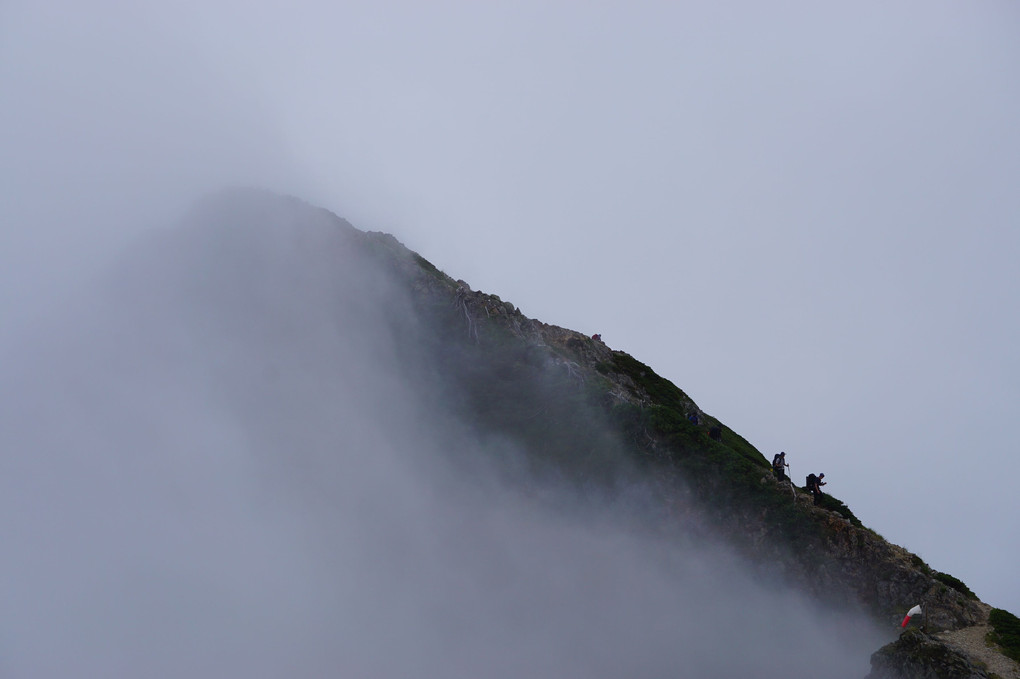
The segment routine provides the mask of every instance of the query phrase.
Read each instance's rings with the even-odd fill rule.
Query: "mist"
[[[291,9],[248,13],[225,4],[125,9],[102,2],[42,9],[10,2],[0,7],[0,377],[0,545],[0,672],[5,676],[551,676],[862,676],[882,639],[857,612],[826,609],[753,569],[710,536],[663,535],[647,530],[642,511],[651,500],[640,483],[612,500],[527,475],[521,450],[478,435],[448,409],[408,339],[422,333],[405,292],[369,264],[348,257],[337,221],[293,201],[259,202],[253,213],[190,211],[194,201],[225,186],[261,186],[321,201],[361,227],[409,232],[429,259],[467,265],[447,273],[482,283],[555,324],[608,324],[608,306],[629,310],[618,331],[664,338],[647,288],[697,289],[693,278],[628,286],[616,252],[602,263],[599,294],[587,294],[594,248],[640,220],[674,226],[676,212],[705,230],[690,235],[723,258],[767,245],[785,193],[774,188],[805,179],[789,171],[758,186],[758,163],[785,157],[798,135],[778,133],[748,161],[736,151],[758,128],[729,135],[737,120],[716,121],[709,104],[727,69],[691,72],[648,105],[642,89],[667,80],[669,69],[656,69],[628,95],[599,79],[618,59],[603,48],[614,24],[610,12],[576,43],[561,42],[574,13],[561,6],[547,25],[533,7],[507,24],[498,13],[467,17],[482,32],[459,44],[401,23],[393,40],[376,39],[394,25],[383,10],[303,14],[274,42]],[[669,64],[654,51],[666,43],[711,56],[712,33],[672,36],[661,21],[645,63]],[[687,268],[687,247],[658,248],[668,264],[647,266],[648,239],[625,244],[642,270]],[[709,131],[694,143],[633,135],[648,124]],[[517,41],[535,25],[543,49],[516,75]],[[958,550],[991,567],[1010,562],[1009,544]],[[757,360],[755,352],[733,348],[721,359],[695,361],[716,381],[729,360]],[[711,236],[729,209],[764,230]],[[643,171],[636,151],[678,147],[692,147]],[[477,64],[459,54],[486,41],[487,30],[500,37],[499,49]],[[772,274],[754,251],[760,275],[718,298],[754,289]],[[570,289],[556,306],[540,304],[566,271]],[[733,167],[741,185],[755,185],[746,205],[730,194]],[[681,101],[701,101],[692,120],[669,118]],[[593,118],[608,95],[627,105],[606,119]],[[569,49],[600,56],[576,76]],[[679,199],[665,177],[683,155]],[[563,93],[563,81],[587,85],[576,102]],[[997,173],[996,192],[1015,174],[1014,162]],[[537,262],[551,271],[543,280],[521,274]],[[987,251],[1008,259],[1015,237]],[[732,273],[700,272],[715,287]],[[826,187],[859,185],[849,173]],[[839,43],[857,60],[856,36]],[[559,137],[552,164],[542,147]],[[743,324],[746,308],[721,322]],[[621,119],[629,137],[611,136]],[[577,159],[598,175],[578,174]],[[759,33],[742,27],[733,41]]]
[[[0,507],[4,520],[0,648],[3,676],[325,676],[424,677],[811,676],[862,677],[880,636],[854,611],[823,610],[795,591],[763,579],[713,540],[662,536],[641,527],[642,488],[610,500],[545,480],[504,482],[515,454],[456,421],[408,352],[421,332],[406,292],[345,245],[351,227],[322,211],[262,193],[240,191],[208,201],[173,228],[150,231],[11,346],[2,361]]]
[[[962,580],[992,605],[1020,610],[1015,563],[1018,505],[1010,493],[987,492],[988,481],[1018,472],[1008,420],[1018,400],[1017,322],[1009,310],[1020,293],[1013,263],[1020,254],[1016,178],[1020,176],[1018,6],[1012,2],[961,3],[945,0],[822,6],[807,2],[662,3],[450,2],[272,2],[29,2],[0,2],[0,345],[40,318],[84,275],[100,269],[130,239],[223,185],[262,185],[331,208],[362,228],[391,232],[442,270],[510,301],[531,317],[592,334],[644,361],[767,454],[787,450],[797,476],[820,470],[866,525]],[[905,511],[918,488],[928,495],[921,511]]]

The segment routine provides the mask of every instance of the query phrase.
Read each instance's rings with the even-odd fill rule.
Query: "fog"
[[[544,482],[505,484],[507,451],[470,434],[430,393],[434,385],[410,368],[403,338],[419,333],[403,290],[346,252],[342,223],[298,203],[240,192],[251,207],[212,210],[208,203],[182,225],[145,234],[113,267],[90,279],[5,353],[0,409],[2,542],[0,655],[4,676],[289,676],[458,677],[777,676],[862,676],[880,637],[853,611],[822,610],[793,590],[763,581],[712,540],[660,536],[641,528],[641,486],[612,502]],[[478,461],[465,472],[455,463],[466,456]]]
[[[1020,137],[1019,7],[1012,0],[869,2],[834,7],[800,0],[765,5],[747,0],[723,3],[485,2],[207,0],[133,3],[5,0],[0,15],[0,344],[136,233],[221,185],[257,185],[293,193],[344,215],[362,227],[391,232],[449,274],[514,303],[529,317],[595,334],[653,367],[768,455],[786,449],[796,477],[825,470],[830,487],[870,527],[963,581],[992,605],[1020,610],[1016,567],[1020,513],[1014,496],[988,484],[1018,474],[1010,417],[1020,397],[1019,326],[1010,310],[1018,297]]]
[[[837,12],[795,3],[747,13],[749,2],[710,10],[600,7],[582,18],[567,4],[443,6],[434,12],[401,4],[33,3],[0,3],[0,504],[2,508],[0,670],[5,676],[213,675],[306,676],[699,675],[862,676],[877,641],[853,612],[818,611],[794,592],[763,583],[719,544],[652,539],[637,529],[631,503],[604,504],[554,487],[505,487],[503,469],[475,469],[467,479],[444,463],[452,449],[474,461],[515,455],[492,441],[477,441],[445,411],[421,373],[406,370],[406,347],[375,314],[378,308],[406,309],[407,299],[356,263],[322,259],[328,225],[279,214],[255,238],[242,229],[166,228],[201,196],[226,186],[264,186],[324,204],[364,228],[390,230],[449,273],[521,306],[526,315],[603,336],[666,376],[759,447],[790,449],[798,476],[824,462],[833,488],[870,526],[966,581],[988,602],[1013,609],[1016,501],[986,484],[1014,467],[1008,414],[1016,396],[1014,295],[1016,142],[1015,7],[918,2],[887,13],[871,6]],[[344,298],[349,275],[375,283]]]

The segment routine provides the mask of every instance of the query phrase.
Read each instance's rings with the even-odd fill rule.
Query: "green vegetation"
[[[771,463],[755,448],[751,444],[738,434],[721,423],[717,420],[709,419],[709,426],[720,426],[722,433],[721,440],[728,447],[756,465],[763,468],[771,473]]]
[[[685,412],[693,409],[693,401],[677,387],[667,380],[656,374],[651,368],[623,352],[614,352],[611,370],[629,377],[657,404],[674,410],[686,420]]]
[[[650,397],[652,404],[646,407],[618,406],[614,408],[612,419],[621,425],[629,441],[645,448],[654,447],[659,457],[678,470],[692,485],[693,492],[724,521],[730,520],[735,513],[748,512],[767,515],[777,540],[801,546],[819,544],[825,533],[824,525],[808,512],[791,501],[788,491],[780,490],[772,481],[771,463],[746,440],[714,418],[702,415],[700,424],[695,424],[687,418],[697,408],[688,396],[669,381],[659,376],[650,368],[623,352],[614,352],[613,361],[600,363],[596,370],[607,376],[617,373],[627,376]],[[828,508],[840,513],[858,527],[862,524],[842,502],[827,496]],[[715,426],[722,434],[715,440],[708,433]],[[808,549],[805,558],[810,561],[813,554],[822,554]]]
[[[964,583],[955,577],[949,574],[936,571],[932,571],[932,575],[935,579],[949,587],[965,595],[968,599],[977,600],[978,598]]]
[[[441,277],[445,278],[445,274],[443,274],[430,262],[416,253],[412,253],[412,255],[417,264],[426,272],[436,277]]]
[[[1020,663],[1020,618],[1005,610],[996,608],[991,611],[989,617],[989,622],[993,629],[988,636],[989,640],[1002,648],[1004,655]]]
[[[726,467],[741,466],[732,458],[734,454],[757,467],[768,470],[770,465],[763,455],[740,436],[714,419],[702,415],[703,422],[695,424],[687,418],[697,410],[693,401],[681,390],[669,381],[656,374],[651,368],[623,352],[614,352],[612,364],[602,363],[596,368],[604,374],[616,373],[629,377],[654,403],[647,408],[647,424],[656,431],[665,436],[668,442],[679,448],[697,447],[717,464]],[[712,440],[708,434],[711,427],[720,427],[721,441]]]
[[[646,451],[646,455],[676,469],[691,485],[692,492],[726,524],[735,516],[745,512],[766,516],[775,540],[798,546],[806,562],[823,559],[824,550],[813,550],[810,545],[820,546],[826,534],[825,524],[803,506],[792,502],[788,490],[782,489],[773,482],[770,462],[746,440],[714,418],[702,414],[698,425],[688,419],[697,407],[684,392],[639,361],[622,352],[614,352],[612,361],[605,361],[596,366],[597,372],[611,378],[614,374],[626,376],[649,397],[651,404],[643,407],[630,404],[612,406],[609,417],[630,444]],[[821,507],[838,513],[857,527],[863,527],[860,521],[844,503],[829,495],[824,495]],[[708,432],[717,426],[721,435],[713,439]]]
[[[823,494],[820,500],[819,505],[821,508],[838,513],[848,520],[853,525],[859,528],[864,528],[862,523],[853,513],[846,504],[833,496],[828,494]]]

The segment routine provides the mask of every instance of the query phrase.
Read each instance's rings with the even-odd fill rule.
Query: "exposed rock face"
[[[829,512],[823,520],[825,528],[825,551],[832,558],[834,567],[819,568],[815,575],[819,585],[834,587],[841,581],[853,583],[858,595],[872,610],[881,611],[889,606],[890,602],[923,602],[927,617],[926,624],[933,629],[954,629],[975,624],[981,619],[982,613],[978,602],[936,580],[924,567],[920,559],[901,547],[892,544],[867,529],[855,527],[841,517]],[[898,623],[902,611],[889,611],[889,623]]]
[[[957,629],[976,624],[983,618],[981,604],[937,580],[923,561],[902,547],[890,543],[872,531],[853,524],[838,513],[813,506],[809,495],[798,491],[794,501],[799,511],[809,516],[819,530],[803,536],[800,550],[791,551],[782,543],[785,524],[776,521],[776,511],[752,511],[739,514],[739,520],[730,521],[732,532],[742,531],[737,539],[751,540],[749,551],[772,568],[782,568],[785,576],[820,599],[838,605],[862,605],[892,630],[912,604],[921,603],[928,615],[927,623],[931,629]]]
[[[982,667],[978,667],[969,657],[933,636],[917,630],[908,630],[898,640],[887,645],[875,653],[871,658],[872,671],[865,679],[989,679],[990,675]]]

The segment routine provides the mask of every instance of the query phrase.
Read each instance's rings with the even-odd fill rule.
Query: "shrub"
[[[989,622],[993,629],[989,634],[989,640],[999,645],[1006,656],[1020,663],[1020,618],[1002,609],[992,609],[989,616]]]
[[[819,506],[824,509],[836,512],[848,520],[853,525],[859,528],[863,527],[862,523],[853,513],[846,504],[829,494],[823,493],[820,499]]]
[[[934,572],[933,577],[940,582],[965,595],[968,599],[977,600],[978,597],[960,580],[950,574],[938,572]]]

